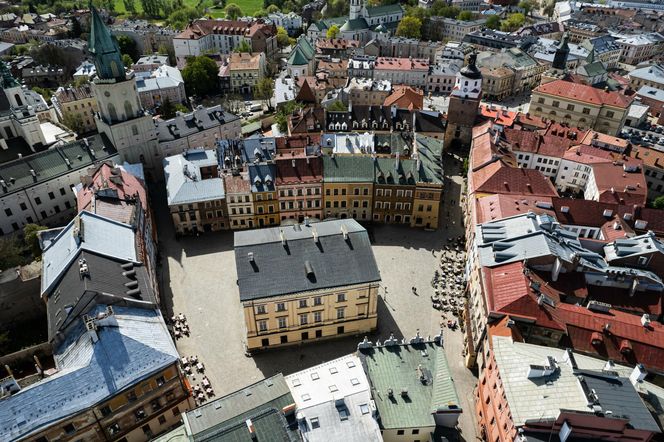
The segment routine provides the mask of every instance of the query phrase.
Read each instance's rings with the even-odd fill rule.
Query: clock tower
[[[141,106],[133,73],[126,71],[118,45],[91,2],[91,27],[88,45],[89,51],[93,56],[96,72],[92,87],[99,109],[95,119],[98,130],[109,138],[123,160],[132,163],[143,163],[147,175],[159,174],[161,163],[155,126],[150,115],[146,114]]]
[[[450,95],[447,117],[447,124],[444,141],[444,148],[448,149],[452,147],[469,147],[472,140],[472,130],[476,119],[481,98],[482,86],[482,75],[480,71],[476,66],[477,53],[471,53],[469,57],[468,65],[464,66],[456,75],[455,85]]]

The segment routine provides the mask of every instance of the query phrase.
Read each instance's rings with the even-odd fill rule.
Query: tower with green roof
[[[132,163],[143,163],[147,175],[158,174],[161,169],[156,130],[151,116],[144,112],[137,90],[136,82],[133,72],[126,70],[117,42],[93,5],[90,3],[91,25],[88,48],[94,59],[96,74],[93,78],[93,90],[99,110],[94,118],[99,132],[107,135],[124,161]]]

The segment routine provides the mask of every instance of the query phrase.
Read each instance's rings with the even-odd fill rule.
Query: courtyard
[[[181,356],[197,355],[206,367],[205,373],[219,397],[279,372],[287,374],[354,352],[362,336],[299,345],[267,351],[247,356],[244,347],[245,330],[236,281],[232,232],[209,233],[202,236],[176,239],[162,195],[153,194],[153,203],[158,224],[161,265],[161,294],[166,316],[182,313],[186,316],[192,334],[175,341]],[[434,232],[387,225],[373,225],[368,228],[372,240],[374,253],[382,278],[378,308],[378,330],[369,339],[383,341],[392,333],[398,338],[411,339],[418,331],[424,337],[437,335],[440,331],[441,313],[431,307],[431,280],[447,238],[461,235],[459,199],[462,180],[456,173],[446,184],[445,202],[441,215],[441,228]],[[459,329],[452,331],[444,327],[444,345],[464,411],[460,423],[463,440],[475,440],[472,393],[476,379],[464,366],[461,355],[463,337]],[[459,174],[461,162],[446,156],[446,169]],[[192,382],[201,382],[198,375]],[[418,294],[411,292],[414,285]]]

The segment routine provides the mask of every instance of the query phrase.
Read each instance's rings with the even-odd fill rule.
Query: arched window
[[[15,96],[15,100],[18,106],[23,106],[23,104],[22,100],[20,96],[20,94],[16,93]]]
[[[118,65],[117,65],[116,61],[111,61],[111,66],[110,64],[112,74],[114,78],[116,78],[120,76],[119,73]]]
[[[552,116],[556,116],[557,115],[555,111],[551,111],[550,114]]]
[[[110,120],[113,121],[117,121],[117,115],[115,107],[112,103],[109,103],[107,107]]]
[[[125,118],[128,119],[134,117],[132,107],[129,101],[130,100],[125,100],[124,105]]]

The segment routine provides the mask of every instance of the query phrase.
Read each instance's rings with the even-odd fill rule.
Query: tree
[[[243,97],[239,94],[235,93],[226,94],[222,97],[221,104],[224,109],[229,112],[235,114],[239,114],[244,107],[244,101]]]
[[[53,92],[51,89],[38,87],[39,86],[36,86],[32,88],[33,92],[35,92],[43,96],[44,99],[48,102],[50,102],[51,98],[52,98]]]
[[[211,59],[206,56],[188,57],[186,67],[182,70],[182,74],[186,90],[189,95],[203,96],[215,92],[218,85],[218,75],[219,69],[216,63]]]
[[[173,118],[175,115],[176,110],[174,105],[168,97],[166,97],[161,104],[159,108],[159,113],[161,118],[165,120]]]
[[[657,209],[664,209],[664,195],[663,195],[654,199],[652,206]]]
[[[343,16],[348,14],[349,10],[349,0],[329,0],[325,9],[325,13],[324,14],[326,18],[337,17]],[[285,11],[285,7],[281,9]]]
[[[163,0],[141,0],[141,3],[144,13],[149,16],[156,17],[160,17],[163,4]]]
[[[268,14],[271,14],[279,11],[280,10],[278,6],[274,4],[267,6],[266,9],[265,9]]]
[[[126,68],[129,69],[132,67],[133,63],[133,61],[131,57],[127,54],[122,54],[122,61]]]
[[[22,255],[22,248],[20,242],[16,236],[6,236],[0,238],[0,271],[23,264],[25,260]]]
[[[134,14],[136,11],[135,0],[123,0],[123,3],[126,11],[132,14]]]
[[[336,25],[333,25],[328,29],[326,33],[326,37],[330,39],[337,38],[338,38],[340,31],[340,30],[339,26],[335,24]]]
[[[285,103],[277,109],[275,116],[275,121],[278,125],[280,131],[283,133],[287,132],[288,129],[287,125],[289,116],[294,113],[302,109],[303,105],[295,101],[290,101]]]
[[[80,87],[84,85],[89,83],[89,78],[84,76],[85,77],[80,77],[75,80],[73,84],[74,84],[74,87]]]
[[[518,7],[524,10],[525,16],[529,16],[532,11],[533,10],[539,7],[539,3],[535,0],[521,0],[519,4],[518,3]]]
[[[242,11],[240,7],[238,5],[234,3],[229,3],[225,8],[226,19],[235,20],[240,17],[242,16]]]
[[[242,40],[236,47],[234,51],[238,53],[250,53],[252,52],[252,48],[250,43],[246,40]]]
[[[511,32],[516,30],[523,26],[525,22],[525,18],[524,14],[520,13],[513,13],[508,15],[508,16],[501,24],[501,30],[507,32]]]
[[[420,19],[413,17],[404,17],[397,27],[396,34],[398,36],[419,39],[421,36],[421,32],[422,22]]]
[[[487,17],[485,24],[486,27],[490,29],[499,29],[500,27],[500,19],[498,15],[491,15]]]
[[[121,54],[126,54],[131,58],[133,62],[138,60],[140,58],[140,54],[136,42],[130,37],[125,35],[117,36],[117,41]]]
[[[189,22],[197,18],[201,15],[197,9],[189,7],[184,7],[178,9],[174,11],[168,16],[167,20],[167,24],[176,29],[183,29],[187,26]]]
[[[273,78],[266,77],[258,81],[256,85],[254,92],[255,97],[259,99],[264,101],[268,108],[271,108],[271,102],[274,92],[275,84]]]
[[[29,247],[32,253],[35,258],[41,256],[42,250],[40,246],[38,232],[47,229],[47,227],[35,224],[27,224],[23,230],[24,236],[24,240],[25,244]]]
[[[161,45],[158,49],[158,53],[161,55],[167,55],[169,63],[172,67],[176,65],[176,59],[174,51],[174,48],[170,47],[168,47],[165,45]]]
[[[276,37],[278,45],[278,46],[282,48],[288,46],[290,43],[289,35],[284,27],[279,26],[278,28],[277,26],[277,33]]]
[[[80,38],[80,37],[82,33],[82,29],[81,25],[79,21],[75,16],[72,20],[72,25],[71,29],[69,33],[70,38]]]
[[[67,127],[73,131],[78,134],[82,133],[84,127],[83,120],[81,114],[77,113],[66,113],[63,117],[62,123]]]
[[[457,20],[464,21],[469,21],[473,19],[473,13],[470,11],[461,11],[457,17]]]
[[[332,103],[332,104],[328,106],[327,110],[329,111],[336,112],[341,112],[346,111],[348,110],[347,106],[343,104],[344,103],[338,100]]]

